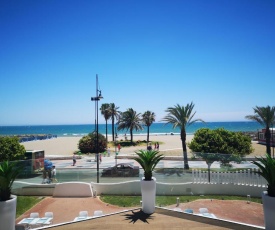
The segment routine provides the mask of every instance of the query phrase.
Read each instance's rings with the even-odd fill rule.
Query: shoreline
[[[49,139],[33,141],[25,142],[21,143],[25,148],[27,150],[45,150],[45,158],[52,155],[57,156],[72,156],[74,151],[78,151],[78,143],[82,136],[77,137],[73,136],[74,137],[60,137]],[[160,152],[167,156],[182,156],[182,145],[181,140],[179,135],[150,135],[150,141],[157,141],[161,143],[159,148]],[[264,156],[266,147],[265,145],[261,145],[254,141],[252,141],[252,146],[256,151],[246,156],[251,157],[260,156]],[[132,146],[130,147],[123,147],[120,152],[120,154],[129,154],[133,153],[137,150],[146,148],[143,146]],[[139,141],[146,140],[147,135],[133,135],[133,141]],[[194,135],[187,135],[186,142],[191,142]],[[124,140],[125,136],[120,134],[116,140]],[[115,155],[115,148],[110,146],[111,154]],[[192,157],[192,153],[191,153],[189,148],[187,146],[188,157]]]

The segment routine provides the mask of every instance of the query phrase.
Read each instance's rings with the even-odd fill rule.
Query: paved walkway
[[[47,157],[54,160],[50,160],[53,162],[57,169],[60,168],[97,168],[97,163],[95,160],[95,156],[89,156],[83,155],[81,159],[77,159],[76,165],[74,167],[72,164],[72,159],[66,157],[64,160],[64,156],[51,155]],[[129,162],[133,164],[138,166],[139,164],[135,161],[132,159],[115,159],[115,158],[114,154],[109,157],[102,157],[102,161],[99,165],[100,168],[104,168],[113,166],[117,163],[122,163]],[[161,161],[158,165],[158,167],[164,167],[164,163],[166,168],[171,168],[178,167],[183,169],[184,165],[183,161],[174,160],[164,160],[166,161]],[[193,161],[189,160],[189,164],[190,168],[206,168],[208,167],[205,161]],[[247,161],[239,164],[235,163],[232,163],[233,167],[236,168],[256,168],[256,166],[249,161]],[[211,168],[220,168],[220,163],[218,162],[214,162],[211,166]],[[121,154],[120,157],[124,156],[126,157],[132,154]]]

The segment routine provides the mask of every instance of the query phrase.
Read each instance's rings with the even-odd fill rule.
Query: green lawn
[[[29,196],[17,196],[17,201],[16,214],[16,218],[23,214],[32,207],[43,199],[43,197]]]
[[[166,206],[174,204],[176,204],[177,200],[178,197],[180,202],[180,203],[184,203],[200,199],[207,199],[228,200],[247,200],[247,197],[235,196],[210,195],[201,196],[197,196],[193,195],[194,196],[156,196],[156,206]],[[141,196],[117,196],[101,195],[100,198],[103,202],[122,207],[131,207],[140,206]],[[261,198],[255,198],[251,197],[251,202],[253,202],[262,203]]]

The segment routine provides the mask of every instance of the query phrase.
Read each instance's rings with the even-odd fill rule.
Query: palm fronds
[[[266,154],[266,158],[260,157],[262,158],[257,158],[256,156],[257,161],[253,161],[252,163],[259,167],[260,171],[258,172],[257,173],[266,179],[266,180],[268,184],[268,189],[267,187],[268,195],[274,197],[275,197],[275,159],[274,159],[268,154]]]
[[[147,181],[152,179],[152,173],[154,169],[159,162],[161,160],[165,157],[157,151],[153,150],[140,150],[135,152],[138,156],[133,158],[135,159],[134,160],[138,162],[140,164],[144,171],[144,176]]]

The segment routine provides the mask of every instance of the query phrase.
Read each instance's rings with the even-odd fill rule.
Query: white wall
[[[232,184],[219,184],[197,183],[182,183],[176,184],[158,183],[157,181],[157,195],[191,195],[189,194],[200,195],[214,194],[221,195],[236,195],[245,196],[249,195],[252,197],[261,197],[261,192],[267,189],[264,187],[256,186],[252,186]],[[90,183],[94,193],[98,195],[102,194],[119,195],[141,195],[140,183],[140,180],[133,181],[118,183]],[[48,196],[52,196],[54,192],[55,184],[44,185],[38,184],[33,184],[22,182],[14,182],[15,187],[13,187],[12,193],[16,195],[31,195]],[[78,187],[71,187],[77,189],[77,188]]]

